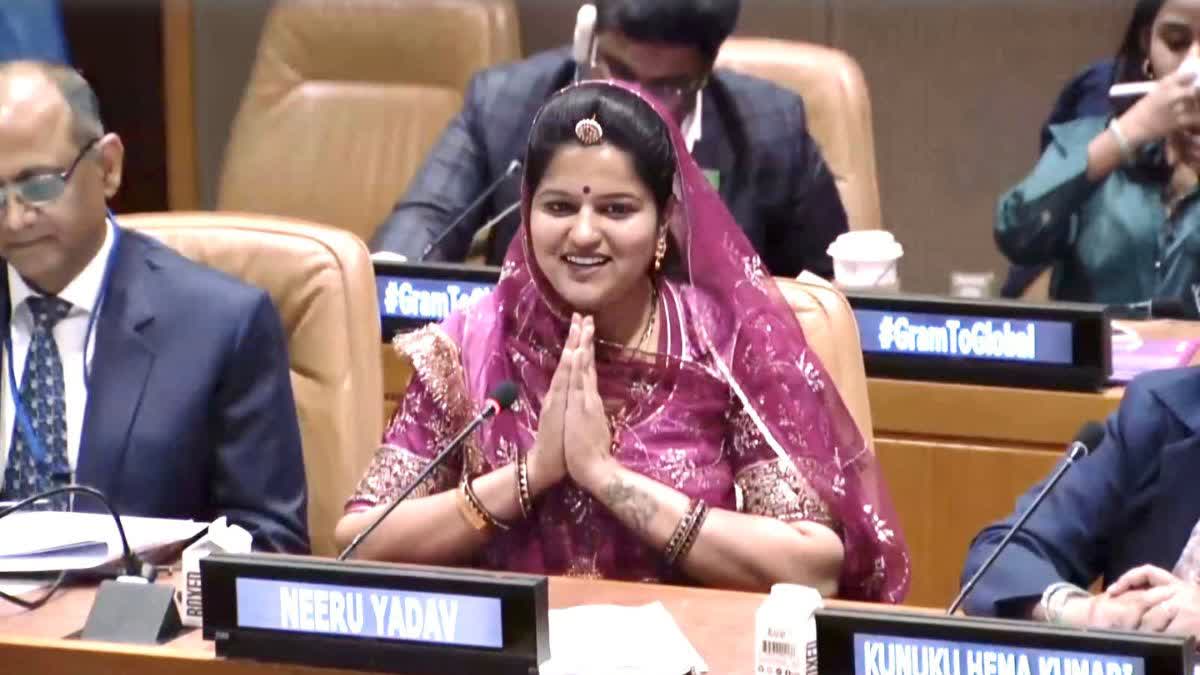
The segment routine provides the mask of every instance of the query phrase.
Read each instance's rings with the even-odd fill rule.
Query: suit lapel
[[[1161,555],[1148,556],[1162,561],[1165,569],[1172,569],[1200,518],[1200,492],[1196,488],[1196,477],[1200,475],[1200,436],[1191,436],[1166,446],[1163,450],[1156,500],[1158,510],[1164,514],[1164,522],[1161,528],[1155,528],[1159,535],[1152,539],[1161,543]]]
[[[78,481],[101,490],[112,499],[116,499],[118,484],[116,477],[120,475],[133,420],[141,403],[147,379],[154,361],[154,351],[143,332],[154,316],[147,290],[153,288],[155,270],[146,256],[145,247],[135,234],[124,231],[110,284],[97,324],[87,407],[85,412],[76,474]]]
[[[1179,439],[1165,446],[1161,452],[1159,476],[1157,481],[1155,511],[1164,514],[1161,526],[1155,526],[1156,536],[1151,540],[1158,543],[1156,551],[1147,551],[1147,559],[1159,560],[1166,569],[1172,569],[1200,518],[1200,490],[1196,490],[1196,477],[1200,475],[1200,410],[1196,410],[1198,376],[1193,375],[1157,392],[1160,400],[1174,415],[1185,428],[1186,433]]]

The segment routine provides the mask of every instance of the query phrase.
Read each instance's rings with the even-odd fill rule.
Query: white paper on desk
[[[594,675],[614,673],[628,675],[684,675],[691,672],[708,673],[708,666],[680,629],[672,616],[659,601],[645,606],[589,605],[549,611],[551,659],[539,668],[540,675]]]
[[[117,559],[122,553],[120,538],[111,516],[107,514],[47,511],[13,513],[0,521],[0,573],[21,573],[89,569]],[[207,524],[181,520],[124,516],[121,520],[131,548],[138,553],[185,541],[204,530]]]

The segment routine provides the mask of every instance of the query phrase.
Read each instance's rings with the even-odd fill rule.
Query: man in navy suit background
[[[1150,373],[1130,383],[1118,411],[1107,421],[1105,439],[1091,456],[1079,461],[1063,478],[982,579],[964,606],[970,614],[1034,619],[1078,626],[1175,633],[1200,637],[1200,421],[1200,370],[1190,368]],[[1021,498],[1012,516],[983,530],[971,544],[962,580],[973,575],[1041,488],[1038,484]],[[1101,578],[1107,590],[1094,594],[1086,589]]]
[[[411,184],[407,194],[372,239],[372,250],[399,253],[415,261],[492,182],[502,177],[512,161],[522,157],[534,116],[549,96],[577,77],[614,78],[638,83],[674,111],[692,151],[771,272],[792,277],[805,270],[831,278],[832,262],[825,250],[848,227],[846,214],[831,172],[813,138],[807,132],[805,108],[799,96],[763,80],[712,68],[720,47],[736,27],[741,0],[596,0],[595,58],[578,65],[568,49],[545,52],[518,63],[482,71],[470,83],[462,111],[454,118]],[[427,260],[462,261],[475,232],[519,200],[520,174],[510,177],[490,199],[467,215],[460,225],[428,253]],[[499,265],[520,222],[515,212],[498,223],[487,255],[489,264]]]
[[[0,5],[0,62],[25,59],[35,59],[46,62],[69,63],[61,13],[60,0],[4,0]]]
[[[69,68],[30,61],[0,65],[0,253],[5,264],[0,279],[0,337],[4,337],[0,410],[0,490],[4,499],[18,499],[73,479],[103,491],[122,514],[210,520],[222,515],[250,531],[259,550],[307,552],[306,489],[299,430],[290,382],[285,340],[279,316],[266,293],[192,262],[145,235],[122,229],[108,217],[106,203],[120,188],[124,148],[118,135],[104,132],[94,94],[84,79]],[[97,508],[81,496],[77,509]]]

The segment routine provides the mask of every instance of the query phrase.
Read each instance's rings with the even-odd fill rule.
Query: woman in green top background
[[[997,246],[1014,263],[1024,265],[1053,263],[1051,294],[1056,299],[1118,304],[1177,298],[1194,312],[1200,295],[1200,208],[1197,204],[1197,171],[1200,167],[1200,99],[1196,72],[1179,66],[1192,58],[1200,68],[1200,0],[1141,0],[1136,12],[1153,12],[1155,18],[1144,36],[1149,56],[1141,66],[1145,77],[1157,81],[1150,93],[1112,117],[1087,117],[1050,128],[1053,139],[1031,174],[1000,199],[995,227]]]

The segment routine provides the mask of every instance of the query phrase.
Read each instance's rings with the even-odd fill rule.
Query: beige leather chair
[[[874,451],[873,430],[863,357],[858,329],[852,310],[845,296],[826,280],[805,272],[798,279],[776,278],[779,289],[797,316],[808,342],[826,369],[870,448]],[[397,355],[390,345],[385,344],[382,351],[385,396],[383,408],[385,419],[389,418],[401,401],[412,371],[407,359]]]
[[[769,80],[800,95],[804,99],[809,131],[817,141],[834,174],[840,194],[848,215],[850,229],[877,229],[882,227],[870,98],[861,69],[852,57],[839,50],[813,44],[758,38],[731,38],[723,46],[717,59],[717,66]]]
[[[367,240],[386,217],[452,116],[461,108],[463,92],[475,71],[519,57],[519,36],[513,0],[288,0],[275,3],[266,21],[253,70],[226,149],[218,199],[218,209],[292,216],[344,228]]]
[[[858,328],[853,312],[846,297],[826,280],[806,272],[796,279],[775,278],[779,289],[797,316],[809,344],[823,364],[870,448],[874,451],[873,430],[865,369]]]
[[[246,214],[179,212],[122,215],[121,225],[152,235],[186,256],[268,291],[280,315],[288,338],[292,384],[300,422],[308,490],[308,517],[313,552],[323,556],[337,553],[332,533],[347,498],[370,461],[383,429],[378,406],[363,406],[362,402],[379,400],[382,394],[378,345],[381,333],[372,267],[364,244],[347,232],[290,219]]]

